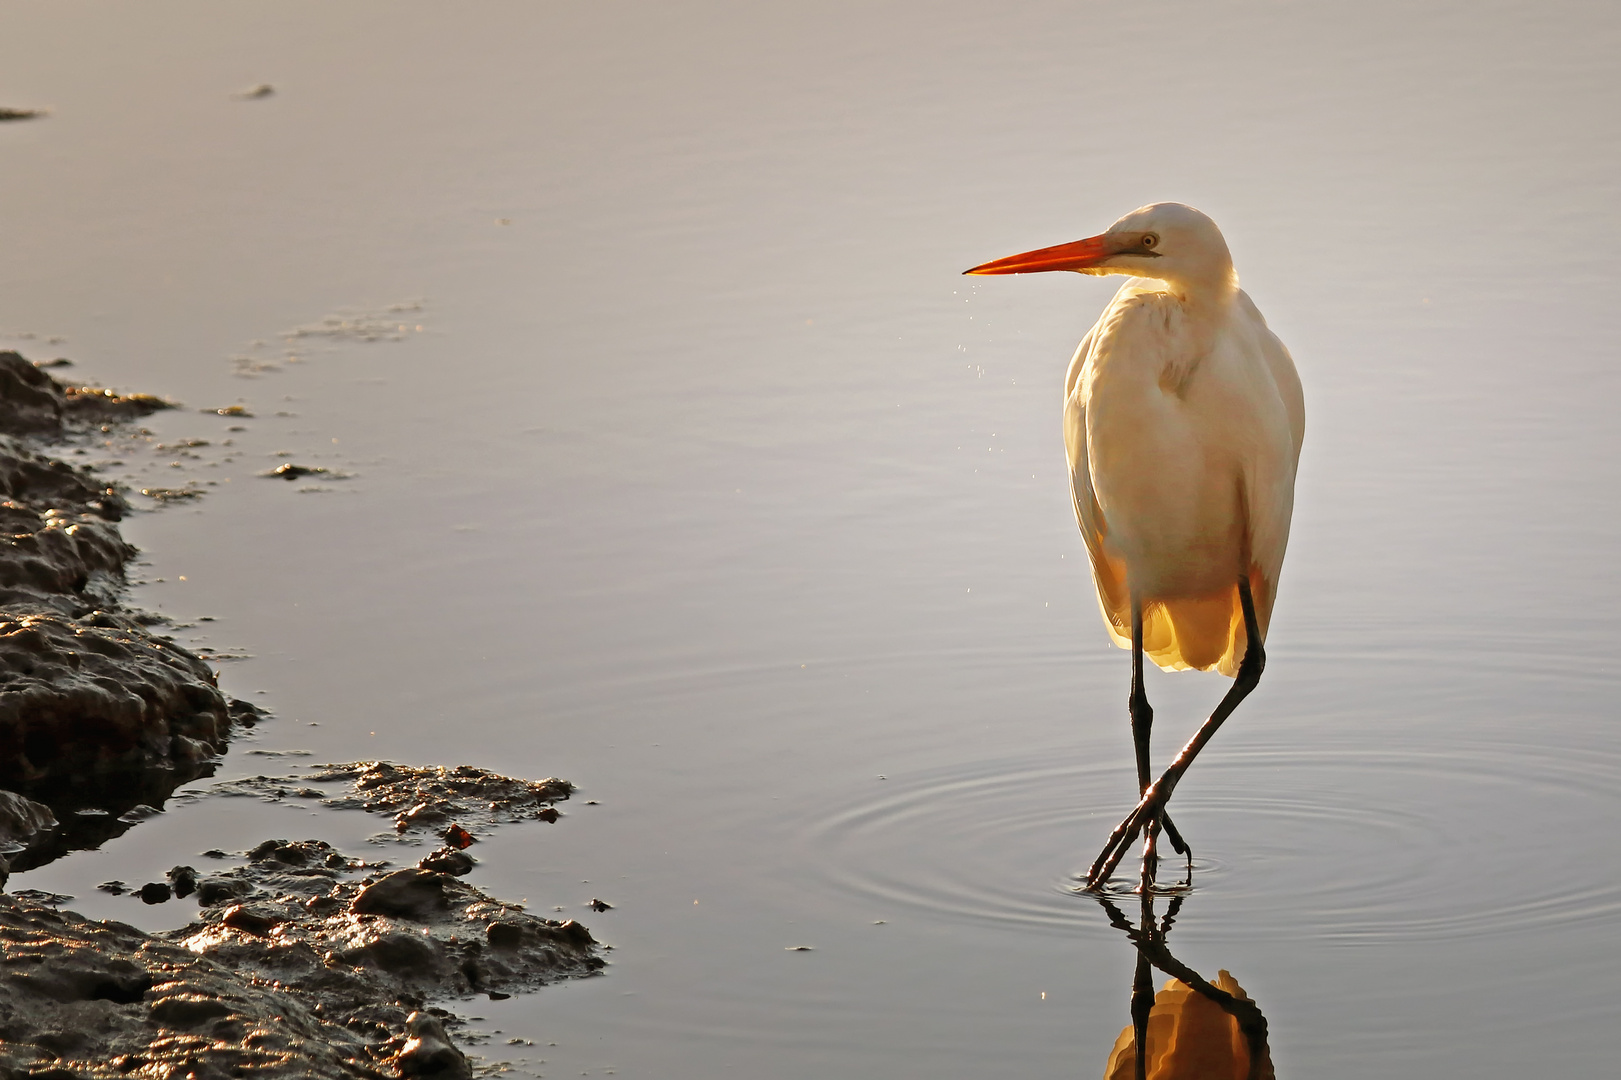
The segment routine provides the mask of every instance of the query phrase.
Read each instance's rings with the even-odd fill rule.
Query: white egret
[[[1181,203],[1158,203],[1131,212],[1098,236],[988,262],[965,273],[991,275],[1057,271],[1130,276],[1075,352],[1065,383],[1065,436],[1076,516],[1087,548],[1105,624],[1116,643],[1133,651],[1129,704],[1141,801],[1112,834],[1088,875],[1087,889],[1100,889],[1140,831],[1145,835],[1144,870],[1152,882],[1157,834],[1162,826],[1178,852],[1192,857],[1164,807],[1196,755],[1259,680],[1266,660],[1263,646],[1289,533],[1295,476],[1304,432],[1304,396],[1291,356],[1238,285],[1226,241],[1210,217]],[[1149,739],[1153,714],[1142,685],[1143,653],[1164,669],[1215,669],[1236,679],[1214,711],[1161,775],[1150,782]]]

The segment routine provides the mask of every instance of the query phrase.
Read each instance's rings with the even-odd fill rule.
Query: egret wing
[[[1087,445],[1085,371],[1101,321],[1081,341],[1072,361],[1066,380],[1064,431],[1073,503],[1078,525],[1088,552],[1102,615],[1112,639],[1121,647],[1129,647],[1131,640],[1130,594],[1124,561],[1110,556],[1104,546],[1107,526],[1093,488]]]

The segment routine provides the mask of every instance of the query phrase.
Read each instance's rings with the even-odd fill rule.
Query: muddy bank
[[[0,896],[0,1078],[154,1076],[471,1077],[471,1065],[452,1037],[463,1022],[435,1004],[480,997],[500,999],[603,969],[602,945],[577,921],[547,919],[490,896],[462,879],[477,865],[467,851],[480,833],[517,820],[555,821],[573,786],[555,778],[528,782],[477,769],[362,762],[312,767],[311,776],[263,777],[220,787],[220,794],[315,798],[335,810],[353,809],[380,815],[395,832],[442,841],[409,866],[351,856],[318,839],[270,839],[234,856],[216,851],[205,865],[156,868],[146,884],[105,883],[137,903],[193,902],[199,915],[184,928],[160,934],[56,910],[57,898],[24,892]]]
[[[469,1077],[470,1065],[449,1034],[461,1024],[454,1015],[429,1004],[481,995],[499,999],[564,978],[591,974],[603,966],[595,939],[580,923],[539,918],[459,880],[472,861],[440,871],[448,847],[425,858],[422,865],[393,870],[344,855],[323,841],[268,840],[246,853],[242,866],[200,877],[193,867],[175,867],[166,877],[202,904],[198,921],[168,934],[150,935],[121,922],[94,922],[26,897],[0,894],[0,1077],[49,1075],[55,1077],[174,1076]]]
[[[150,628],[151,618],[124,608],[125,570],[137,551],[121,537],[118,525],[129,507],[115,485],[51,455],[50,446],[76,431],[111,430],[170,404],[150,395],[120,395],[106,389],[60,383],[15,352],[0,352],[0,787],[49,807],[56,823],[45,829],[23,829],[0,805],[0,859],[20,871],[74,847],[92,846],[129,827],[121,818],[141,805],[159,805],[178,785],[202,775],[227,745],[233,725],[255,722],[259,711],[224,696],[206,662]]]
[[[385,816],[394,839],[443,841],[411,866],[351,857],[319,839],[271,839],[235,856],[214,850],[206,866],[157,867],[143,884],[105,883],[135,904],[195,903],[198,918],[177,931],[153,935],[116,920],[93,921],[58,907],[69,899],[22,889],[0,894],[0,1077],[190,1076],[469,1077],[470,1065],[451,1037],[461,1021],[432,1003],[482,996],[500,998],[602,969],[601,948],[584,925],[534,916],[461,880],[478,862],[467,850],[479,833],[517,821],[556,822],[573,785],[558,779],[523,781],[474,768],[358,762],[217,786],[209,795],[315,799],[330,809]],[[118,487],[52,456],[52,446],[77,433],[114,433],[168,402],[57,382],[15,353],[0,353],[0,881],[79,848],[96,848],[157,811],[179,786],[211,773],[235,729],[256,724],[264,713],[222,693],[207,662],[151,629],[163,620],[123,606],[126,568],[136,553],[118,531],[127,506]]]

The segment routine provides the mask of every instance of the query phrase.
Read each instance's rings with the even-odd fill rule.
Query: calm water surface
[[[582,792],[558,826],[508,829],[484,843],[479,885],[573,913],[593,895],[617,906],[585,919],[615,950],[606,977],[471,1009],[519,1071],[656,1078],[1098,1076],[1127,1015],[1133,951],[1095,903],[1068,890],[1133,796],[1124,655],[1105,642],[1069,508],[1058,419],[1067,356],[1113,288],[1086,278],[965,281],[958,271],[981,260],[1094,233],[1135,205],[1175,198],[1209,211],[1225,229],[1246,287],[1296,355],[1310,411],[1296,522],[1262,684],[1179,790],[1176,814],[1202,865],[1169,944],[1207,978],[1227,967],[1267,1012],[1279,1076],[1612,1076],[1621,1026],[1621,787],[1617,345],[1621,343],[1617,16],[1602,4],[1255,4],[506,5],[0,5],[0,104],[50,106],[50,119],[0,127],[0,345],[74,357],[78,372],[188,403],[149,422],[160,439],[207,438],[198,458],[128,457],[139,483],[215,482],[204,499],[127,523],[149,562],[136,601],[195,624],[183,637],[224,652],[222,682],[279,717],[231,751],[222,776],[373,755],[572,777]],[[76,894],[79,909],[163,927],[185,915],[94,892],[109,877],[142,880],[202,849],[308,832],[354,847],[375,822],[216,798],[178,807],[111,844],[18,879]],[[1223,679],[1154,674],[1161,758],[1221,695]],[[353,473],[312,492],[254,475],[288,459]],[[256,414],[239,433],[192,409],[241,400]],[[333,313],[389,333],[305,333]]]

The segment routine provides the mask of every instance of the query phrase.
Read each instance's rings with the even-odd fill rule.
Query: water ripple
[[[1353,944],[1500,934],[1621,920],[1621,878],[1613,872],[1617,850],[1614,823],[1621,820],[1621,754],[1504,744],[1478,744],[1455,750],[1256,749],[1200,761],[1173,804],[1179,826],[1196,848],[1195,891],[1210,898],[1195,909],[1219,918],[1224,934],[1309,937]],[[1129,805],[1130,767],[1119,762],[1072,765],[1026,756],[887,780],[878,795],[815,823],[810,841],[823,849],[834,886],[887,911],[913,910],[943,920],[1100,933],[1100,920],[1079,917],[1082,868]],[[1179,874],[1180,862],[1167,862],[1166,879]]]

